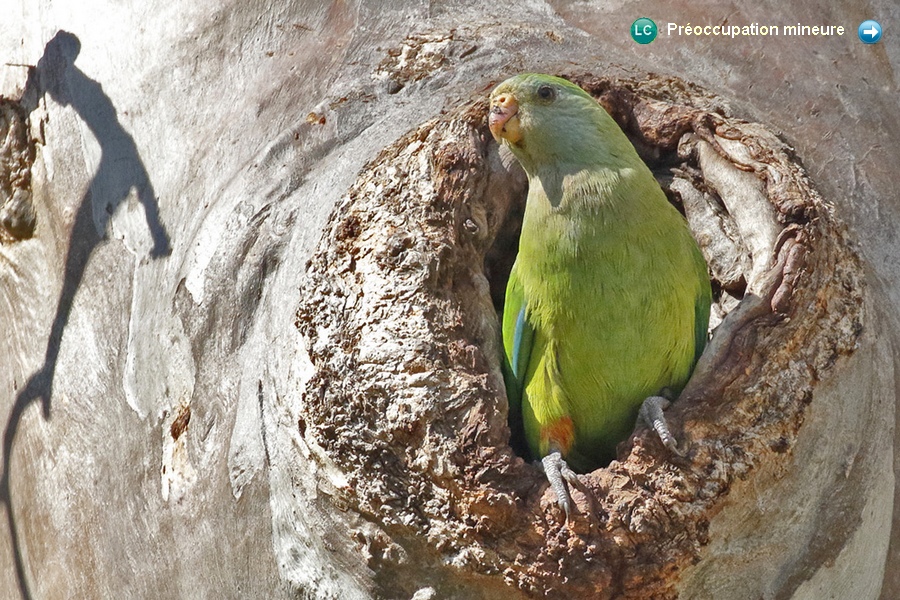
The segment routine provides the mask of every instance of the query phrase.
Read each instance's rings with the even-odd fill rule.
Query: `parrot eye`
[[[544,85],[539,87],[537,91],[539,97],[545,100],[552,100],[555,96],[555,89],[548,85]]]

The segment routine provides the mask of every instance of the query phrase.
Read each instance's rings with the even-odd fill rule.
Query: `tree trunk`
[[[900,593],[900,535],[894,527],[894,443],[900,254],[892,224],[900,211],[890,179],[898,149],[897,44],[860,44],[855,27],[870,15],[807,4],[764,8],[642,5],[642,15],[582,2],[326,4],[298,0],[259,6],[144,3],[128,11],[118,7],[29,3],[3,10],[0,77],[0,269],[8,343],[0,348],[4,442],[0,497],[7,517],[0,552],[0,587],[24,597],[513,598],[892,598]],[[641,427],[610,466],[582,476],[575,519],[566,524],[542,475],[511,448],[499,363],[497,307],[513,253],[526,183],[485,129],[486,94],[497,81],[522,70],[562,74],[585,86],[615,116],[688,220],[707,257],[717,295],[712,341],[687,389],[668,412],[684,457],[672,456]],[[668,37],[666,18],[682,24],[843,24],[843,37]],[[639,15],[655,18],[661,35],[650,45],[635,45],[627,29]],[[883,25],[900,10],[883,0],[877,12]]]

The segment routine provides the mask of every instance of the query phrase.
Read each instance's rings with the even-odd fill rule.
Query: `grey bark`
[[[665,39],[638,48],[627,35],[629,9],[570,2],[332,4],[298,1],[248,5],[143,3],[139,9],[26,2],[0,9],[12,25],[0,30],[0,58],[27,66],[0,66],[0,94],[23,105],[35,145],[16,152],[29,156],[33,232],[22,191],[2,215],[24,215],[0,237],[1,316],[10,343],[0,346],[0,416],[4,425],[0,588],[25,597],[222,597],[399,598],[555,596],[634,597],[893,598],[900,590],[894,451],[900,253],[893,226],[900,212],[892,179],[898,147],[897,43],[862,46],[852,33],[864,17],[855,10],[806,4],[720,7],[641,5],[659,23],[760,22],[842,23],[851,33],[839,39]],[[479,101],[494,82],[525,69],[621,83],[636,98],[606,101],[639,110],[620,116],[649,160],[682,144],[680,161],[699,170],[668,178],[685,205],[703,210],[697,222],[716,223],[713,270],[732,298],[719,306],[724,325],[693,389],[671,409],[678,437],[694,450],[687,463],[671,462],[644,432],[623,449],[620,463],[585,478],[599,512],[623,528],[588,522],[566,531],[538,473],[515,457],[504,438],[505,401],[496,369],[489,286],[478,265],[523,185],[478,130]],[[693,122],[668,140],[641,138],[669,105],[729,116],[724,131]],[[774,212],[758,226],[738,209],[760,202]],[[898,22],[900,9],[886,0],[876,7],[882,23]],[[761,257],[778,244],[782,259],[773,280]],[[787,214],[802,227],[780,240]],[[399,208],[422,212],[412,231]],[[437,296],[443,322],[426,312]],[[0,187],[12,199],[19,175]],[[575,494],[582,512],[592,500]],[[772,129],[794,149],[780,148]]]

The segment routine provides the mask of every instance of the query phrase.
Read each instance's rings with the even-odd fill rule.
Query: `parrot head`
[[[624,137],[617,125],[596,100],[580,87],[564,79],[549,75],[528,73],[515,76],[499,84],[491,93],[488,120],[490,131],[495,139],[509,148],[528,173],[547,165],[577,166],[581,161],[597,161],[598,157],[606,156],[613,159],[617,153],[616,145]]]

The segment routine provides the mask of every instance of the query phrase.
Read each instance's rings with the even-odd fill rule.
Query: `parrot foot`
[[[581,489],[581,484],[577,477],[576,473],[567,465],[560,452],[554,451],[540,460],[545,474],[549,482],[557,497],[557,504],[562,508],[565,513],[567,523],[570,519],[573,502],[569,493],[567,483],[572,486]]]
[[[682,453],[678,450],[676,441],[669,428],[664,416],[663,411],[671,405],[670,400],[662,396],[650,396],[644,400],[638,414],[638,420],[643,422],[657,433],[663,445],[676,455],[682,456]]]

